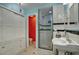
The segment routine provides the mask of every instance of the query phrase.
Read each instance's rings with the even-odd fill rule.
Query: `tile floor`
[[[19,54],[18,52],[18,55],[53,55],[53,52],[48,50],[38,48],[38,49],[33,47],[35,46],[32,44],[30,46],[23,51],[22,50]]]

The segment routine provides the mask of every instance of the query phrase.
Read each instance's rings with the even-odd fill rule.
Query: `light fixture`
[[[52,11],[49,11],[49,13],[52,13]]]
[[[63,3],[63,5],[69,4],[67,3]]]

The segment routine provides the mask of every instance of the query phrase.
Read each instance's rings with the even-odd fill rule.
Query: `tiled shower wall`
[[[22,50],[22,49],[26,48],[26,44],[25,35],[25,21],[24,17],[16,14],[8,10],[1,7],[0,8],[0,54],[16,54]]]
[[[64,30],[65,26],[64,28],[64,24],[60,24],[60,25],[57,23],[63,23],[67,20],[64,19],[64,7],[62,3],[61,5],[56,6],[58,5],[54,6],[53,7],[53,30],[59,30]],[[55,37],[56,33],[55,31],[53,33],[53,37]],[[63,35],[64,35],[64,32],[59,32]],[[57,25],[54,25],[55,24]]]
[[[78,19],[79,15],[78,14],[79,10],[79,6],[78,8],[79,4],[78,3],[74,3],[69,10],[70,12],[70,23],[72,21],[77,23],[78,24],[73,24],[72,26],[71,24],[65,29],[71,30],[73,33],[75,28],[75,31],[79,31],[79,17]],[[78,44],[79,42],[79,35],[77,34],[75,34],[68,32],[67,33],[69,37],[69,39],[71,39],[77,42]]]

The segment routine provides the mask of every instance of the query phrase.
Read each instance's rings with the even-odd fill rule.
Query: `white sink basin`
[[[61,38],[55,38],[52,40],[53,44],[56,48],[68,51],[75,52],[79,52],[79,44],[78,44],[74,41],[71,40],[70,42],[65,39],[67,38],[63,37]]]
[[[55,38],[52,40],[53,44],[58,45],[67,45],[68,43],[65,38]]]

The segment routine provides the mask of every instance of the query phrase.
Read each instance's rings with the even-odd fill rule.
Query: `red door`
[[[32,38],[32,40],[35,44],[36,40],[36,16],[34,14],[33,16],[29,16],[29,38]]]

